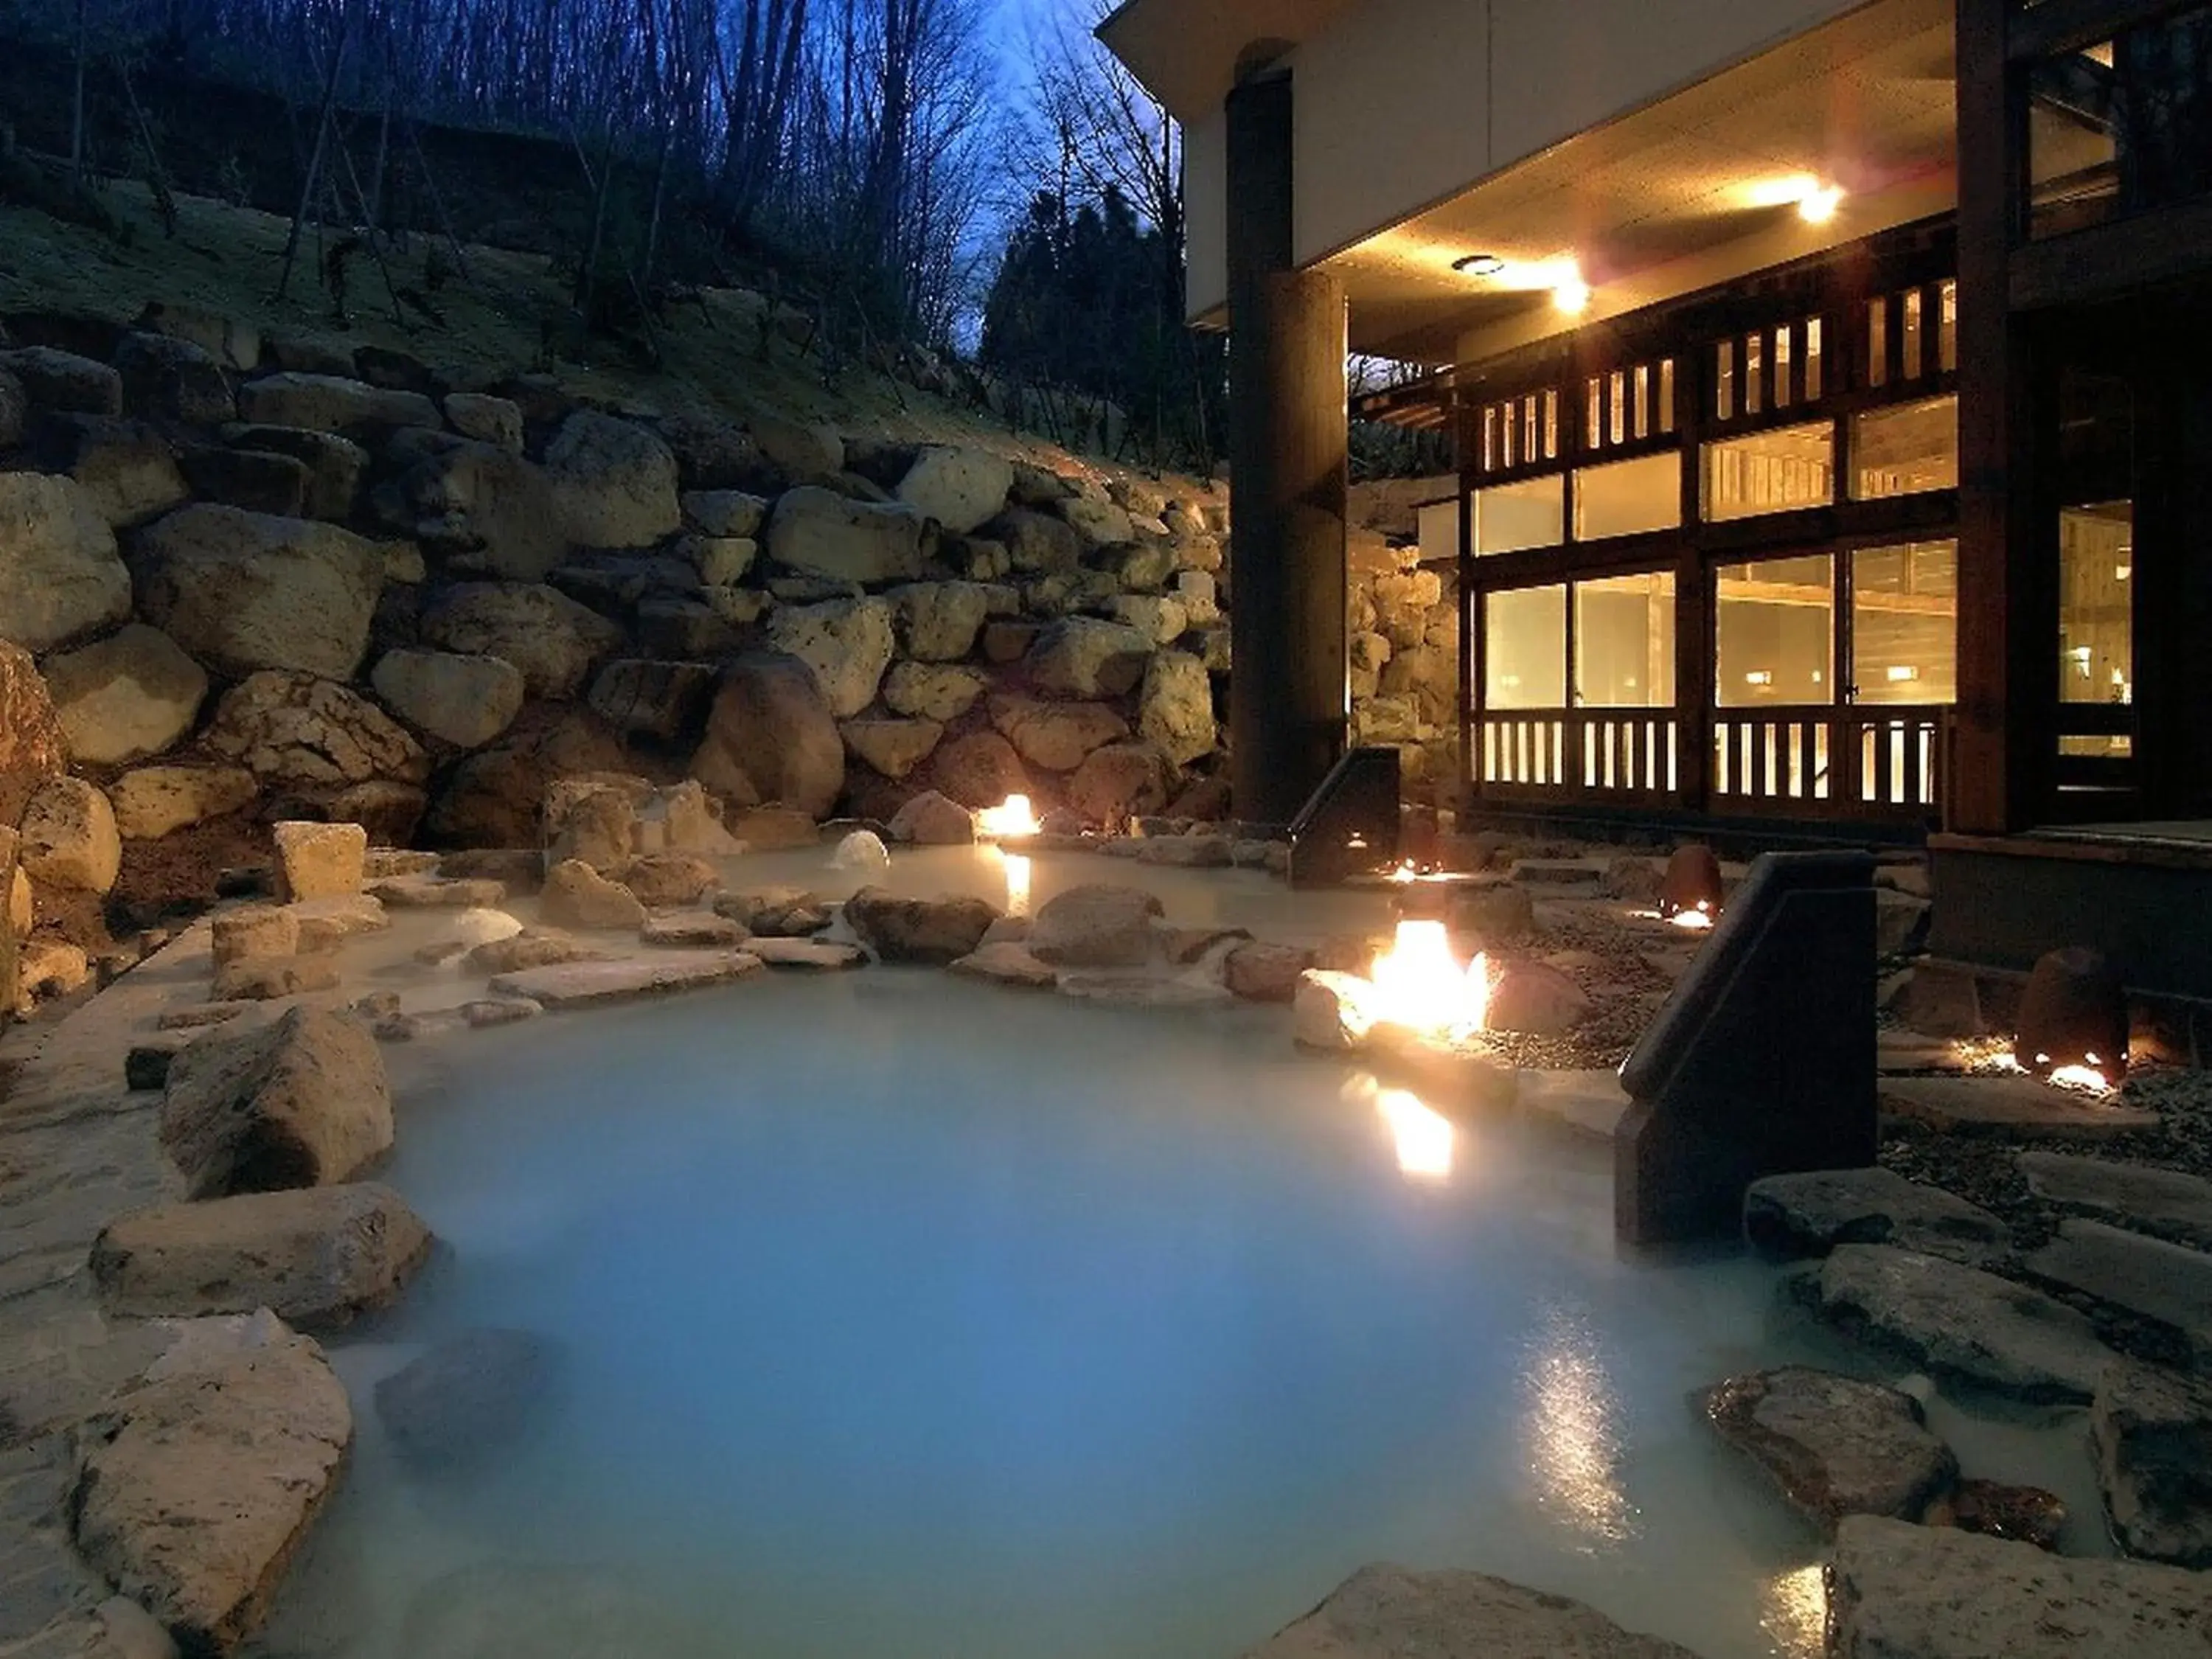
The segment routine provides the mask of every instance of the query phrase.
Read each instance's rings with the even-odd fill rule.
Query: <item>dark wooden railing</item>
[[[1932,824],[1940,817],[1951,711],[1943,706],[1810,706],[1715,711],[1712,715],[1705,799],[1692,799],[1686,784],[1686,746],[1699,740],[1684,717],[1672,710],[1559,708],[1492,713],[1479,715],[1471,762],[1481,797],[1505,803],[1659,808],[1776,818],[1809,817]]]

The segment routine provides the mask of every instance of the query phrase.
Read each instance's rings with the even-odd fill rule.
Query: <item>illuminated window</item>
[[[2125,501],[2063,509],[2060,514],[2059,606],[2060,699],[2064,703],[2125,705],[2132,702],[2133,538],[2131,502]],[[2106,748],[2094,753],[2126,752]]]
[[[1792,398],[1791,376],[1792,338],[1790,331],[1786,327],[1777,331],[1774,343],[1774,405],[1778,410],[1788,407]]]
[[[1735,405],[1735,349],[1732,343],[1723,342],[1717,349],[1716,404],[1717,418],[1724,422],[1733,417]]]
[[[1574,587],[1576,699],[1583,706],[1618,708],[1671,708],[1674,702],[1674,580],[1671,572],[1656,572],[1579,582]]]
[[[1592,541],[1616,536],[1674,528],[1681,522],[1681,464],[1678,453],[1669,453],[1578,469],[1574,475],[1575,534],[1577,541]]]
[[[1496,710],[1564,708],[1567,701],[1565,647],[1567,589],[1564,584],[1538,587],[1492,592],[1485,596],[1485,708]]]
[[[1887,347],[1888,343],[1888,300],[1886,296],[1869,301],[1868,316],[1868,367],[1867,385],[1871,388],[1881,388],[1888,381]]]
[[[1703,458],[1703,499],[1705,517],[1711,521],[1724,521],[1778,512],[1831,505],[1834,498],[1833,428],[1825,420],[1706,444]]]
[[[1557,459],[1559,453],[1559,392],[1555,390],[1547,390],[1543,394],[1543,452],[1547,459]]]
[[[1715,699],[1722,708],[1821,704],[1832,702],[1834,599],[1833,562],[1825,556],[1774,560],[1723,567],[1717,574]]]
[[[1416,511],[1419,557],[1424,563],[1457,559],[1459,550],[1461,504],[1457,498],[1420,505]]]
[[[1659,386],[1658,430],[1663,434],[1671,434],[1675,428],[1675,367],[1674,358],[1662,359],[1659,366]]]
[[[1492,555],[1559,545],[1565,540],[1565,477],[1553,474],[1479,490],[1474,494],[1476,553]]]
[[[1624,371],[1615,370],[1609,376],[1610,417],[1609,436],[1611,443],[1617,446],[1626,440],[1626,378]]]
[[[1957,285],[1955,281],[1947,281],[1939,285],[1938,365],[1940,372],[1947,374],[1955,372],[1957,368]]]
[[[1901,349],[1903,377],[1907,380],[1918,379],[1923,370],[1923,303],[1920,289],[1906,291],[1902,299],[1903,316]]]
[[[1823,394],[1823,325],[1821,318],[1814,317],[1808,319],[1806,326],[1806,352],[1804,371],[1805,396],[1808,401],[1818,401]]]
[[[1650,373],[1649,365],[1638,365],[1634,370],[1634,437],[1640,441],[1650,435]]]
[[[1954,488],[1958,484],[1958,400],[1954,395],[1863,412],[1852,418],[1852,499],[1868,501]]]
[[[1949,704],[1956,699],[1957,544],[1946,540],[1858,550],[1851,555],[1850,617],[1856,702],[1869,704]]]
[[[1762,395],[1764,375],[1763,343],[1762,336],[1755,334],[1747,337],[1745,343],[1743,391],[1743,407],[1747,414],[1754,416],[1762,412]]]

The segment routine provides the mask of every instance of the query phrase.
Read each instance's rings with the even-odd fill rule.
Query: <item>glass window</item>
[[[1672,572],[1652,572],[1575,584],[1575,694],[1578,705],[1618,708],[1671,708],[1674,702],[1674,580]]]
[[[1720,708],[1822,704],[1832,701],[1834,597],[1833,562],[1825,555],[1723,566],[1717,571],[1716,697]]]
[[[1675,424],[1675,381],[1674,360],[1669,356],[1660,362],[1658,429],[1662,434],[1673,433]]]
[[[1565,538],[1565,475],[1554,474],[1476,491],[1474,496],[1475,517],[1475,551],[1480,555],[1493,555],[1561,544]]]
[[[1869,501],[1956,487],[1958,483],[1958,400],[1954,395],[1862,412],[1852,420],[1853,500]]]
[[[1957,285],[1955,281],[1947,281],[1939,285],[1938,365],[1940,372],[1947,374],[1955,372],[1957,368]]]
[[[1918,379],[1923,370],[1923,305],[1921,291],[1916,289],[1904,293],[1902,303],[1903,315],[1901,351],[1903,377],[1907,380]]]
[[[1567,702],[1565,647],[1567,588],[1563,585],[1490,592],[1485,598],[1485,708],[1496,710],[1565,708]]]
[[[2060,514],[2060,698],[2063,702],[2126,704],[2132,702],[2132,503],[2118,501],[2063,509]]]
[[[1747,415],[1756,415],[1763,411],[1762,392],[1764,375],[1763,337],[1758,334],[1747,336],[1745,343],[1745,368],[1743,386],[1743,405]]]
[[[1833,428],[1826,421],[1771,430],[1704,446],[1703,497],[1705,514],[1709,520],[1723,521],[1794,509],[1831,505],[1834,498]]]
[[[1823,320],[1816,316],[1808,319],[1806,326],[1805,394],[1807,401],[1818,401],[1823,394]]]
[[[1574,475],[1575,536],[1579,542],[1680,526],[1681,508],[1681,461],[1673,452],[1577,470]]]
[[[1869,388],[1880,388],[1887,383],[1887,326],[1889,299],[1884,296],[1869,301],[1868,314],[1868,374],[1866,384]]]
[[[1949,704],[1956,700],[1957,545],[1954,539],[1859,550],[1851,555],[1850,617],[1856,702],[1869,704]]]
[[[1722,342],[1717,349],[1716,404],[1717,418],[1724,422],[1733,417],[1735,407],[1735,349],[1732,342]]]

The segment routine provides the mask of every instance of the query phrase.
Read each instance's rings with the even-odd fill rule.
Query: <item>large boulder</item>
[[[846,446],[839,432],[828,425],[791,420],[772,411],[763,411],[751,417],[751,435],[767,460],[791,477],[804,482],[828,477],[842,471],[846,465]]]
[[[135,415],[198,425],[216,425],[232,420],[236,413],[234,395],[225,369],[212,354],[188,340],[147,331],[126,333],[114,353],[114,365],[119,375],[125,407]]]
[[[1073,771],[1094,750],[1130,737],[1128,723],[1111,708],[1100,703],[1052,702],[1008,695],[993,697],[990,707],[992,724],[1008,739],[1026,763],[1050,771]]]
[[[1310,1613],[1248,1654],[1246,1659],[1696,1659],[1688,1650],[1657,1638],[1630,1632],[1583,1603],[1476,1572],[1462,1571],[1414,1571],[1380,1564],[1362,1568]]]
[[[423,641],[452,653],[498,657],[518,669],[531,696],[559,699],[574,696],[594,666],[621,647],[624,635],[617,625],[547,585],[520,583],[467,583],[451,588],[425,610],[420,628]]]
[[[378,696],[406,722],[424,734],[459,748],[474,749],[491,741],[509,726],[522,708],[526,690],[521,671],[499,657],[402,648],[386,653],[377,663],[370,678]]]
[[[595,677],[586,699],[590,707],[619,730],[666,743],[698,731],[715,686],[716,671],[708,663],[620,657],[606,664]]]
[[[1025,670],[1036,689],[1046,696],[1079,699],[1123,696],[1138,688],[1155,649],[1153,640],[1139,630],[1120,623],[1080,617],[1066,618],[1044,629],[1032,647],[1025,661]]]
[[[69,479],[22,472],[0,472],[0,637],[40,653],[128,617],[132,601],[131,575],[118,556],[113,532],[81,486]]]
[[[155,755],[173,745],[191,729],[209,686],[205,672],[166,633],[133,623],[104,641],[47,659],[43,670],[72,757],[80,763],[101,767],[118,765]]]
[[[105,895],[114,886],[120,867],[121,848],[116,818],[106,793],[82,778],[64,776],[52,779],[33,796],[20,823],[20,857],[22,869],[40,886]]]
[[[2127,1659],[2198,1659],[2212,1644],[2212,1576],[2162,1565],[2058,1556],[2032,1545],[1874,1516],[1853,1516],[1841,1522],[1827,1569],[1827,1653],[1842,1659],[2083,1659],[2093,1655],[2127,1656]]]
[[[740,806],[780,802],[816,819],[828,815],[845,786],[845,749],[836,720],[811,667],[793,657],[759,652],[739,658],[727,665],[708,716],[706,735],[689,769],[708,791]]]
[[[1211,680],[1201,659],[1182,651],[1161,651],[1153,656],[1145,670],[1139,702],[1139,733],[1178,765],[1187,765],[1213,751],[1218,741]]]
[[[972,953],[1001,912],[984,900],[954,896],[929,899],[901,897],[873,886],[863,888],[845,902],[844,917],[856,935],[885,962],[945,965]]]
[[[161,1140],[184,1176],[190,1198],[337,1184],[390,1148],[392,1139],[392,1096],[382,1060],[366,1026],[349,1017],[303,1005],[266,1024],[213,1032],[190,1044],[172,1063],[160,1114]]]
[[[198,1656],[228,1653],[261,1626],[283,1577],[338,1478],[352,1440],[353,1421],[346,1391],[313,1340],[285,1334],[280,1325],[264,1345],[212,1354],[204,1364],[158,1366],[165,1374],[123,1396],[76,1431],[76,1471],[70,1520],[77,1549],[90,1565],[166,1627],[182,1651]]]
[[[932,756],[927,776],[935,789],[964,807],[976,810],[1000,805],[1012,795],[1030,793],[1030,783],[1018,757],[1006,739],[995,732],[971,732],[943,742]]]
[[[850,754],[887,779],[903,779],[932,754],[943,737],[944,728],[939,722],[924,720],[861,719],[845,721],[841,726],[842,735]]]
[[[216,755],[244,765],[263,781],[330,789],[386,778],[418,785],[428,776],[428,758],[416,740],[374,704],[342,684],[309,674],[272,671],[252,674],[223,696],[204,737],[206,746]]]
[[[556,927],[636,930],[643,925],[647,915],[645,906],[626,886],[603,875],[581,860],[571,858],[558,863],[549,871],[542,896],[543,913],[547,921]]]
[[[115,781],[108,791],[118,832],[126,840],[155,840],[180,830],[241,810],[255,801],[259,787],[252,772],[239,766],[152,766],[129,771]]]
[[[0,638],[0,826],[11,828],[18,823],[33,794],[65,771],[67,757],[64,733],[46,684],[28,651]]]
[[[1013,480],[1012,465],[1002,458],[981,451],[946,446],[925,446],[896,485],[897,498],[954,535],[966,535],[997,515],[1004,507]]]
[[[976,669],[957,665],[901,661],[894,664],[884,678],[879,691],[886,706],[901,716],[951,721],[967,713],[990,687],[990,678]]]
[[[902,804],[886,827],[887,835],[893,842],[925,846],[971,844],[976,837],[974,814],[935,790],[928,790],[913,796]]]
[[[271,828],[276,855],[275,884],[277,898],[287,905],[306,901],[354,899],[362,892],[368,836],[362,823],[295,821],[279,822]]]
[[[967,581],[912,583],[895,589],[887,596],[894,605],[900,647],[908,658],[923,662],[956,662],[969,656],[1000,591],[987,584]]]
[[[432,547],[464,558],[489,574],[509,580],[538,582],[567,559],[571,549],[570,526],[556,485],[544,471],[504,447],[470,441],[435,451],[375,495],[380,517]]]
[[[199,660],[228,675],[245,676],[263,669],[293,670],[335,680],[349,679],[362,662],[385,579],[386,555],[383,547],[334,526],[203,503],[183,508],[142,531],[134,550],[142,614]]]
[[[123,379],[113,368],[88,357],[49,346],[33,346],[13,350],[0,350],[0,368],[9,372],[25,389],[31,404],[53,411],[114,417],[123,412]]]
[[[1170,799],[1171,777],[1164,756],[1147,743],[1115,743],[1103,746],[1089,755],[1069,780],[1066,794],[1068,807],[1088,823],[1119,829],[1131,818],[1159,811]]]
[[[786,568],[835,580],[875,584],[914,580],[922,575],[930,554],[927,520],[908,506],[858,501],[819,487],[805,486],[788,491],[779,498],[766,526],[766,547],[769,557]]]
[[[1164,913],[1160,899],[1143,888],[1103,884],[1086,884],[1066,889],[1045,902],[1035,915],[1026,943],[1032,955],[1057,968],[1123,968],[1146,965],[1153,953],[1152,921]]]
[[[981,533],[1006,548],[1011,569],[1024,574],[1073,570],[1079,563],[1084,547],[1083,538],[1074,529],[1060,519],[1025,507],[1015,507],[993,520]]]
[[[552,483],[560,523],[570,541],[587,548],[628,549],[649,547],[681,527],[677,463],[667,446],[650,429],[611,416],[584,410],[568,416],[545,451],[545,470]]]
[[[625,757],[619,738],[596,714],[542,703],[530,709],[495,743],[465,757],[447,775],[424,822],[424,832],[437,845],[478,848],[538,848],[543,842],[542,806],[550,784],[559,777],[622,769]]]
[[[2194,1569],[2212,1568],[2212,1380],[2128,1361],[2111,1367],[2099,1385],[2091,1417],[2092,1439],[2105,1505],[2117,1538],[2129,1554]]]
[[[224,428],[225,440],[235,447],[256,453],[287,456],[301,463],[307,474],[301,511],[306,517],[341,521],[351,516],[368,464],[368,453],[360,445],[333,434],[290,427],[235,424]]]
[[[443,422],[436,405],[421,393],[377,388],[356,380],[332,375],[287,372],[266,376],[240,387],[237,397],[238,414],[246,422],[349,434],[366,433],[372,436],[399,428],[442,428]]]
[[[394,1302],[428,1254],[433,1239],[426,1226],[396,1192],[378,1183],[360,1183],[234,1196],[136,1211],[109,1221],[94,1243],[89,1265],[107,1311],[130,1317],[186,1316],[270,1310],[292,1323],[340,1323]]]
[[[1706,1391],[1700,1404],[1720,1437],[1751,1458],[1774,1479],[1789,1501],[1829,1533],[1845,1514],[1883,1515],[1916,1522],[1958,1476],[1958,1462],[1946,1443],[1927,1428],[1920,1402],[1897,1389],[1800,1365],[1735,1376]]]
[[[896,649],[890,605],[881,599],[832,600],[779,610],[769,621],[767,635],[772,647],[806,664],[814,674],[832,714],[843,720],[858,715],[873,701]]]
[[[33,428],[32,453],[42,471],[65,477],[79,485],[94,510],[114,530],[141,525],[189,501],[193,492],[179,464],[174,447],[161,431],[145,422],[76,415],[46,416]]]

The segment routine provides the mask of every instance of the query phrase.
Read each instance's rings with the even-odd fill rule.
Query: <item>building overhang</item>
[[[1099,25],[1097,35],[1177,120],[1190,124],[1218,112],[1243,73],[1255,66],[1255,52],[1262,60],[1285,52],[1316,35],[1358,0],[1127,0]]]
[[[1956,206],[1954,0],[1876,0],[1681,90],[1570,137],[1319,262],[1346,286],[1354,349],[1407,361],[1443,364],[1492,356],[1952,210]],[[1831,217],[1808,220],[1790,192],[1812,187],[1842,191]],[[1560,273],[1571,270],[1589,290],[1581,311],[1562,309],[1555,295]],[[1478,254],[1503,262],[1503,275],[1486,278],[1455,267]]]

